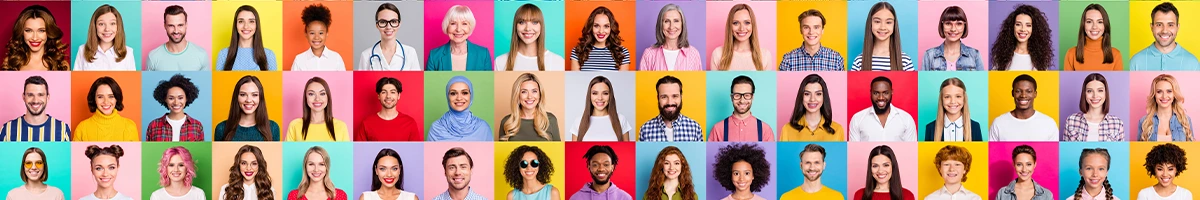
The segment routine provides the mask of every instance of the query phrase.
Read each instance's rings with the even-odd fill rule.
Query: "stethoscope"
[[[369,59],[369,65],[373,68],[376,66],[375,63],[377,59],[381,70],[382,68],[382,59],[381,55],[377,54],[375,50],[380,47],[382,41],[378,41],[372,48],[371,51],[372,55]],[[400,50],[395,53],[401,54],[401,60],[402,65],[399,71],[403,71],[406,66],[406,61],[407,57],[404,56],[405,50],[405,46],[397,40],[396,41]]]

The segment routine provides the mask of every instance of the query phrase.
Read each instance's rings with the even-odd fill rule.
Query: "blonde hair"
[[[943,141],[942,134],[944,130],[946,112],[941,96],[945,94],[940,91],[949,86],[955,86],[963,89],[963,102],[961,114],[962,116],[964,129],[963,129],[963,141],[971,141],[976,138],[972,138],[972,131],[969,107],[965,84],[962,80],[954,77],[952,77],[943,81],[939,89],[939,94],[937,108],[937,118],[935,119],[936,125],[935,129],[933,133],[934,137],[934,141]]]
[[[324,174],[323,183],[324,189],[329,197],[335,197],[335,188],[329,176],[329,172],[332,171],[331,168],[330,157],[326,150],[319,146],[313,146],[307,150],[301,166],[306,166],[309,161],[309,155],[316,153],[320,155],[326,164],[326,171],[328,171]],[[297,189],[300,193],[300,197],[303,197],[307,190],[310,186],[310,179],[306,172],[304,175],[302,175],[300,184]]]
[[[752,59],[757,70],[763,70],[763,64],[761,58],[760,46],[758,41],[757,22],[753,11],[751,7],[745,4],[737,4],[731,8],[725,25],[725,35],[724,44],[721,50],[722,55],[717,66],[717,70],[725,71],[729,69],[732,61],[734,40],[734,36],[732,26],[729,21],[733,20],[736,12],[745,10],[749,13],[752,28],[749,40]]]
[[[531,81],[534,82],[539,90],[542,88],[536,76],[530,73],[522,73],[513,84],[510,105],[512,112],[506,121],[501,122],[502,124],[499,141],[507,141],[518,133],[520,127],[520,123],[522,110],[520,102],[520,96],[521,84]],[[549,120],[544,107],[545,92],[541,90],[538,94],[539,101],[534,109],[533,120],[533,125],[536,133],[541,137],[547,139],[552,139],[548,132],[549,124]]]
[[[513,26],[511,36],[510,52],[507,56],[506,67],[506,71],[512,71],[514,67],[517,54],[525,44],[524,43],[519,36],[518,24],[521,22],[533,21],[538,23],[541,28],[541,32],[536,40],[537,50],[536,54],[538,70],[543,72],[545,69],[544,51],[546,51],[545,42],[545,25],[542,12],[535,4],[527,3],[518,8],[513,19]]]
[[[451,20],[460,19],[468,21],[471,28],[475,28],[476,22],[475,18],[469,7],[461,5],[453,5],[447,12],[442,22],[442,28],[443,34],[447,34],[449,26]]]
[[[1155,87],[1160,82],[1165,82],[1169,83],[1174,91],[1174,100],[1171,104],[1172,108],[1171,112],[1175,115],[1177,119],[1182,125],[1184,133],[1186,137],[1186,141],[1193,141],[1193,137],[1190,122],[1187,118],[1186,111],[1183,106],[1184,100],[1184,96],[1180,90],[1179,84],[1173,76],[1168,74],[1161,74],[1154,78],[1150,86],[1150,92],[1146,99],[1146,110],[1147,112],[1141,125],[1141,130],[1140,137],[1141,141],[1145,141],[1149,140],[1150,136],[1158,133],[1151,133],[1154,127],[1153,120],[1152,118],[1158,113],[1158,106],[1155,99]],[[1168,122],[1159,122],[1162,123],[1170,123]]]
[[[123,20],[120,14],[115,7],[106,4],[97,8],[94,12],[91,18],[88,30],[88,36],[84,47],[83,58],[87,62],[92,63],[95,59],[95,55],[100,51],[98,46],[99,46],[101,42],[97,35],[98,32],[96,24],[99,17],[105,14],[112,13],[115,17],[117,26],[115,35],[113,41],[112,49],[116,54],[116,61],[122,61],[128,54],[125,48],[125,34]]]

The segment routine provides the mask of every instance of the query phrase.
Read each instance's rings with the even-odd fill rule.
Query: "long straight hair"
[[[751,52],[751,56],[756,69],[760,71],[763,70],[763,64],[761,59],[761,55],[757,29],[757,21],[752,8],[748,5],[744,4],[737,4],[730,9],[725,26],[725,34],[724,43],[721,50],[722,55],[716,69],[723,71],[729,70],[729,68],[732,62],[734,44],[735,42],[732,24],[731,22],[738,11],[745,11],[749,13],[752,28],[749,40]]]
[[[304,91],[302,91],[302,94],[306,94],[308,85],[315,83],[319,83],[325,91],[327,97],[324,110],[323,108],[323,117],[326,129],[332,139],[337,140],[336,136],[337,136],[334,126],[332,106],[333,108],[333,96],[326,81],[320,77],[314,77],[309,79],[305,85]],[[302,134],[302,138],[307,139],[307,135],[308,129],[312,120],[312,112],[307,98],[303,98]]]
[[[113,46],[111,47],[116,54],[116,61],[122,61],[128,53],[125,48],[125,34],[122,16],[115,7],[105,4],[95,10],[91,18],[88,30],[88,36],[84,47],[84,51],[82,56],[85,61],[90,63],[95,61],[95,55],[100,51],[98,46],[101,42],[97,35],[99,34],[97,28],[98,18],[102,15],[110,13],[114,15],[117,23],[116,32],[113,42]]]
[[[873,33],[872,16],[876,13],[884,9],[885,9],[892,13],[895,21],[898,22],[899,20],[894,8],[889,2],[878,2],[872,6],[866,18],[864,32],[864,39],[861,57],[861,66],[868,71],[873,66],[872,62],[873,58],[873,51],[876,39]],[[903,71],[902,60],[902,53],[899,23],[893,23],[893,30],[891,35],[889,38],[889,65],[892,71]]]
[[[655,160],[651,173],[649,184],[644,193],[644,200],[663,200],[660,196],[663,192],[664,183],[667,179],[666,175],[663,171],[666,157],[670,155],[675,155],[680,159],[681,165],[681,171],[678,180],[679,183],[678,188],[681,198],[685,200],[697,200],[698,198],[695,192],[695,187],[692,182],[692,177],[688,161],[680,149],[674,146],[668,146],[659,152]]]
[[[1155,125],[1152,120],[1158,112],[1158,106],[1155,97],[1155,86],[1160,82],[1168,82],[1172,87],[1174,96],[1174,100],[1171,104],[1172,108],[1171,112],[1175,115],[1177,120],[1182,124],[1183,131],[1186,136],[1186,141],[1194,141],[1190,120],[1188,120],[1185,108],[1183,106],[1185,97],[1181,91],[1178,83],[1172,75],[1166,74],[1161,74],[1153,79],[1152,83],[1150,85],[1150,92],[1146,99],[1146,114],[1143,118],[1145,119],[1140,125],[1142,131],[1140,135],[1141,141],[1148,141],[1150,136],[1158,133],[1151,133]],[[1168,122],[1159,122],[1162,123],[1170,123]]]
[[[666,33],[662,31],[664,29],[663,25],[663,21],[667,13],[672,11],[677,12],[680,16],[680,35],[677,42],[679,48],[685,48],[690,46],[688,39],[686,18],[682,9],[677,5],[672,3],[666,5],[661,8],[657,18],[655,31],[656,41],[653,45],[654,47],[661,48],[666,44]]]
[[[256,9],[249,5],[243,5],[236,10],[233,19],[229,45],[227,49],[226,59],[223,65],[223,70],[227,71],[232,70],[235,62],[238,50],[240,47],[240,38],[237,23],[237,16],[242,12],[250,12],[254,15],[256,29],[252,37],[253,58],[255,63],[259,66],[259,70],[268,70],[268,66],[262,35],[262,22]]]
[[[538,96],[539,101],[534,109],[533,120],[534,131],[539,136],[548,140],[552,138],[548,132],[550,121],[545,109],[545,92],[536,76],[530,73],[523,73],[513,82],[512,91],[510,102],[510,108],[512,112],[507,121],[502,122],[503,126],[500,131],[501,136],[498,140],[507,141],[518,133],[520,128],[521,115],[524,109],[520,101],[521,85],[526,82],[534,82],[539,91]]]
[[[609,19],[610,25],[610,33],[604,44],[605,48],[609,50],[612,56],[616,66],[620,66],[626,56],[622,53],[624,49],[620,35],[619,26],[614,14],[607,7],[601,6],[594,9],[589,16],[584,27],[582,29],[582,33],[577,44],[573,50],[578,57],[578,61],[581,65],[586,62],[591,51],[597,41],[591,28],[595,21],[596,16],[600,15],[604,15]]]
[[[27,20],[40,19],[45,23],[46,39],[43,43],[43,54],[40,59],[49,70],[60,71],[69,70],[70,64],[67,52],[70,48],[61,40],[64,34],[62,30],[57,25],[53,15],[46,7],[39,5],[34,5],[25,8],[17,18],[13,25],[11,38],[7,44],[8,52],[0,70],[20,70],[21,67],[28,64],[33,58],[31,58],[32,50],[27,44],[23,34]]]
[[[268,165],[261,151],[258,147],[251,145],[243,145],[237,152],[233,160],[233,164],[229,170],[229,181],[224,191],[224,199],[234,200],[238,199],[242,199],[247,195],[243,187],[244,182],[239,163],[242,156],[247,153],[251,153],[255,158],[259,166],[258,170],[253,178],[254,184],[257,189],[256,198],[262,200],[271,200],[275,199],[272,190],[265,188],[272,188],[272,181],[267,171]]]
[[[326,172],[323,178],[322,184],[328,197],[335,197],[334,185],[329,175],[332,170],[331,168],[332,164],[328,153],[325,149],[319,146],[314,146],[308,149],[302,162],[301,166],[307,166],[309,159],[309,155],[316,153],[321,156],[322,161],[325,162]],[[300,197],[304,197],[310,186],[310,179],[307,173],[304,173],[301,177],[301,182],[297,189],[300,193]]]
[[[903,189],[900,175],[901,175],[895,153],[889,146],[885,145],[875,146],[871,151],[867,160],[868,166],[866,170],[866,184],[864,190],[866,192],[870,192],[875,190],[878,184],[870,174],[872,173],[870,167],[871,160],[876,156],[882,155],[888,158],[892,164],[891,171],[891,176],[888,182],[890,199],[902,199]],[[873,195],[863,194],[861,200],[871,200]]]
[[[507,56],[506,71],[512,71],[514,67],[518,52],[520,52],[526,45],[519,36],[518,24],[525,22],[535,22],[541,27],[539,35],[535,43],[537,51],[536,54],[538,71],[544,71],[545,67],[544,52],[546,51],[545,42],[545,35],[546,27],[542,12],[535,4],[527,3],[518,8],[513,19],[513,27],[511,35],[511,39],[510,52]]]
[[[265,96],[261,82],[256,76],[250,75],[245,75],[235,85],[231,97],[228,115],[226,122],[225,130],[221,130],[226,136],[221,140],[228,141],[233,140],[238,124],[242,117],[243,113],[239,107],[238,94],[242,85],[247,84],[254,84],[260,91],[258,106],[254,113],[255,125],[256,129],[260,132],[265,141],[270,141],[273,139],[266,107],[267,107]]]
[[[822,77],[816,74],[810,74],[803,79],[798,90],[797,95],[795,99],[793,111],[789,121],[789,125],[796,130],[805,130],[806,126],[804,122],[801,121],[807,111],[804,106],[804,88],[810,84],[816,84],[820,85],[823,96],[822,106],[819,111],[824,122],[820,126],[819,128],[823,129],[830,134],[836,134],[836,130],[832,126],[832,110],[828,87]]]
[[[615,93],[613,90],[612,84],[609,79],[603,76],[595,76],[590,82],[587,89],[585,91],[587,94],[585,99],[585,106],[578,130],[579,130],[577,137],[579,141],[582,141],[590,127],[591,117],[594,113],[595,107],[592,103],[591,98],[592,100],[591,88],[598,84],[605,84],[609,89],[609,97],[605,108],[603,108],[608,114],[613,131],[616,135],[618,141],[626,141],[628,136],[625,136],[620,125],[621,123],[617,111]]]
[[[1110,64],[1113,62],[1113,58],[1111,42],[1111,28],[1108,14],[1102,5],[1093,3],[1086,7],[1080,19],[1080,22],[1077,39],[1077,44],[1075,47],[1075,62],[1080,63],[1084,63],[1084,47],[1087,40],[1089,39],[1086,34],[1085,26],[1087,18],[1087,12],[1093,10],[1098,11],[1102,16],[1104,31],[1102,35],[1101,47],[1103,52],[1104,57],[1103,64]]]
[[[936,126],[933,133],[934,137],[934,141],[943,141],[942,135],[946,121],[946,113],[948,112],[943,105],[945,103],[941,95],[946,95],[940,91],[951,86],[957,87],[963,89],[963,100],[961,113],[963,121],[965,127],[962,132],[964,141],[971,141],[974,139],[981,139],[979,138],[972,138],[972,131],[969,107],[969,101],[965,84],[962,80],[954,77],[944,80],[939,88],[939,92],[937,110]]]

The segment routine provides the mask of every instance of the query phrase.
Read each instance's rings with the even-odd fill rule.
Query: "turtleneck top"
[[[139,141],[140,137],[137,123],[130,119],[121,116],[118,111],[114,110],[111,114],[106,115],[99,111],[94,112],[92,116],[80,122],[76,127],[76,131],[72,141]]]
[[[1065,55],[1064,53],[1063,67],[1064,71],[1120,71],[1125,69],[1122,61],[1123,57],[1118,49],[1110,47],[1113,60],[1111,63],[1103,63],[1104,59],[1103,50],[1101,46],[1102,41],[1098,40],[1094,40],[1087,38],[1084,46],[1083,47],[1084,62],[1082,63],[1077,62],[1076,55],[1077,47],[1071,47]]]

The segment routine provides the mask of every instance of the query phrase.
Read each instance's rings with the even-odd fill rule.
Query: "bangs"
[[[961,8],[955,6],[953,7],[948,7],[948,8],[944,10],[940,17],[940,22],[956,21],[960,21],[967,22],[967,17],[965,13]]]

